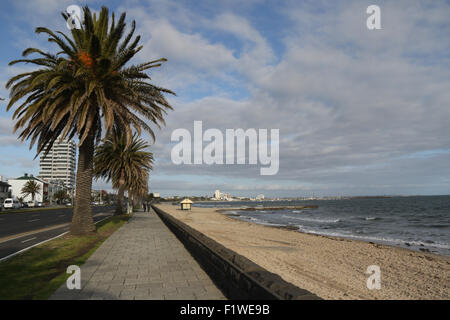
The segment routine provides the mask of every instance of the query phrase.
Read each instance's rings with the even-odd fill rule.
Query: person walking
[[[147,212],[147,206],[146,202],[143,202],[143,206],[144,212]]]

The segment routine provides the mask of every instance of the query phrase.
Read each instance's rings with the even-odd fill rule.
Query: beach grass
[[[31,249],[0,263],[0,300],[40,300],[49,298],[53,292],[61,286],[69,276],[66,272],[66,268],[70,265],[74,265],[81,266],[109,236],[123,225],[131,217],[127,215],[111,217],[100,222],[96,225],[97,231],[95,234],[87,236],[75,236],[67,235],[50,241]]]

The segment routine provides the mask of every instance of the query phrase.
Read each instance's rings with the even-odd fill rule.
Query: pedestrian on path
[[[145,213],[147,210],[147,206],[146,202],[143,202],[143,207]]]

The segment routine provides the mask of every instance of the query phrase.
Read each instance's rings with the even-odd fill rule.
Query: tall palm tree
[[[128,186],[128,192],[129,198],[131,197],[132,208],[133,208],[137,201],[138,202],[145,198],[145,196],[148,192],[148,190],[149,170],[143,170],[142,174],[136,179],[133,179]]]
[[[154,140],[154,132],[143,118],[159,127],[163,124],[166,111],[172,108],[165,98],[164,93],[175,94],[171,91],[154,85],[149,82],[150,78],[146,73],[150,68],[159,67],[165,58],[136,65],[126,65],[143,47],[139,46],[140,36],[133,37],[136,23],[133,21],[130,32],[123,38],[126,25],[124,12],[116,22],[114,12],[110,21],[107,7],[103,7],[98,17],[91,14],[89,7],[83,7],[84,19],[80,29],[72,28],[70,36],[58,31],[54,32],[46,28],[38,27],[35,32],[48,35],[48,41],[56,43],[60,50],[56,54],[48,53],[36,48],[25,49],[23,56],[38,54],[38,58],[32,59],[27,58],[11,61],[10,66],[22,62],[38,65],[39,69],[12,77],[6,85],[10,91],[10,99],[7,110],[23,98],[12,118],[17,120],[14,130],[23,129],[18,137],[22,140],[31,139],[30,148],[37,142],[37,155],[43,152],[48,152],[56,139],[78,137],[79,154],[78,159],[75,207],[70,232],[74,234],[85,234],[95,231],[92,215],[91,196],[94,148],[101,138],[115,127],[125,135],[128,143],[132,141],[133,129],[140,134],[142,129],[148,132]],[[63,18],[67,20],[69,16],[63,12]]]
[[[145,151],[149,146],[144,140],[139,138],[134,134],[130,143],[129,143],[124,135],[115,128],[106,138],[106,142],[96,148],[94,160],[94,174],[97,179],[101,178],[106,179],[107,182],[111,181],[114,188],[118,189],[118,202],[116,214],[123,214],[123,200],[125,190],[129,190],[129,194],[140,194],[141,190],[146,189],[148,182],[148,171],[152,169],[153,157],[151,152]]]
[[[33,202],[35,199],[35,195],[40,192],[41,188],[39,184],[33,180],[28,180],[25,184],[21,190],[21,194],[25,195],[23,196],[25,197],[31,194]]]

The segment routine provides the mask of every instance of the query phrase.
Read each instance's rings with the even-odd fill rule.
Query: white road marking
[[[34,237],[23,241],[20,242],[23,243],[36,239],[36,237]]]
[[[34,219],[32,220],[28,220],[28,222],[40,221],[39,220],[41,219]]]
[[[14,256],[30,249],[34,247],[44,243],[60,237],[68,233],[68,231],[57,236],[41,242],[33,245],[29,247],[23,249],[7,256],[2,258],[0,258],[0,262]]]
[[[32,248],[47,242],[63,236],[68,233],[70,232],[68,231],[61,233],[61,234],[49,239],[43,241],[21,250],[11,254],[2,258],[0,258],[0,262],[28,250]],[[113,216],[111,215],[112,216],[108,216],[94,223],[96,224],[102,221],[111,217]]]

